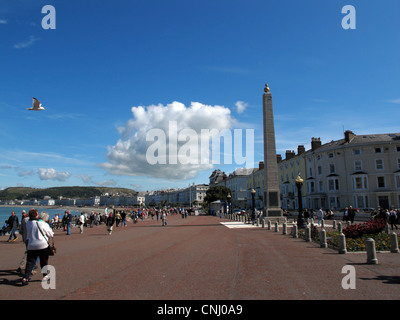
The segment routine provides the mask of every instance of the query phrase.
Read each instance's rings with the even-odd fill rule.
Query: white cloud
[[[92,176],[90,176],[86,174],[83,174],[75,176],[83,181],[83,182],[88,183],[92,181]]]
[[[116,186],[117,184],[117,182],[113,179],[109,179],[111,180],[100,181],[102,182],[96,182],[96,185],[101,186]]]
[[[99,165],[112,174],[138,176],[145,176],[173,180],[184,180],[190,178],[194,178],[199,170],[207,170],[213,167],[210,161],[204,161],[205,153],[191,154],[192,148],[199,149],[201,129],[221,131],[232,127],[235,121],[231,116],[231,111],[227,107],[205,105],[195,101],[188,107],[179,102],[173,102],[165,106],[161,104],[156,105],[132,107],[133,118],[128,121],[124,127],[117,128],[121,137],[114,146],[108,146],[107,162]],[[173,165],[169,153],[170,141],[169,137],[170,121],[176,122],[178,135],[184,129],[192,129],[199,139],[194,139],[189,134],[186,141],[178,141],[176,146],[178,153],[182,146],[189,148],[188,156],[193,162],[184,165],[179,161]],[[165,156],[167,160],[166,164],[150,164],[146,156],[147,150],[159,140],[146,141],[147,134],[152,128],[165,133],[166,139],[165,148],[158,149],[158,157]]]
[[[70,177],[71,175],[70,173],[66,171],[64,172],[56,171],[55,169],[51,168],[39,168],[38,171],[39,178],[42,180],[51,180],[64,181]]]
[[[249,105],[248,104],[242,101],[237,101],[235,105],[236,105],[237,109],[237,113],[241,114],[242,113],[247,109],[245,108]]]
[[[400,98],[396,99],[387,100],[387,102],[396,104],[400,104]]]
[[[7,24],[8,22],[8,21],[4,19],[0,19],[0,24]]]
[[[27,170],[23,171],[22,171],[18,173],[18,176],[30,176],[34,175],[34,173],[31,169],[31,171],[25,171]]]
[[[25,48],[26,48],[32,45],[37,41],[40,39],[33,36],[30,36],[28,41],[20,42],[14,45],[14,48],[18,49]]]

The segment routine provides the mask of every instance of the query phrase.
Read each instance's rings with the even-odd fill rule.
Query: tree
[[[228,200],[227,195],[230,194],[232,195],[232,191],[228,188],[224,186],[214,186],[216,187],[211,187],[207,190],[206,195],[204,199],[205,202],[209,204],[210,203],[217,200],[226,201]]]

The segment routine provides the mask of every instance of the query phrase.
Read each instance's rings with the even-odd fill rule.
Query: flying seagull
[[[35,110],[33,111],[47,110],[41,105],[40,101],[33,97],[33,99],[32,108],[27,108],[27,110]]]

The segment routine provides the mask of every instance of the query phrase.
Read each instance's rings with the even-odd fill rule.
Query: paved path
[[[160,222],[151,219],[123,228],[115,228],[112,235],[108,236],[104,225],[88,229],[80,236],[79,229],[73,229],[73,234],[67,237],[63,231],[57,231],[55,239],[58,252],[56,256],[49,259],[56,269],[56,290],[44,290],[41,285],[41,274],[34,275],[29,285],[21,287],[16,270],[25,248],[21,241],[6,243],[6,237],[0,238],[0,299],[89,299],[102,300],[106,299],[195,300],[237,300],[246,299],[267,300],[284,299],[297,300],[308,299],[345,300],[371,299],[376,300],[400,298],[400,254],[378,253],[379,265],[366,265],[366,253],[352,253],[341,255],[330,249],[322,249],[316,244],[259,227],[243,228],[229,228],[222,223],[232,224],[229,220],[211,216],[193,216],[183,219],[179,216],[168,216],[168,226],[162,227]],[[342,268],[347,265],[354,266],[356,273],[356,289],[342,289]]]

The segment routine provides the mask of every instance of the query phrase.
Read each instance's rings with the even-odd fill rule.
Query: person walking
[[[108,217],[107,216],[106,224],[108,235],[111,235],[113,230],[113,226],[115,221],[115,218],[113,213],[110,213]]]
[[[19,220],[14,211],[12,211],[11,215],[8,220],[7,223],[10,228],[11,228],[9,237],[8,242],[15,241],[18,239],[18,238],[15,233],[18,230],[19,226]],[[14,239],[11,238],[14,237]]]
[[[115,219],[116,227],[119,227],[119,224],[121,220],[121,214],[118,212],[116,212],[115,215]]]
[[[357,210],[352,207],[353,206],[349,206],[348,215],[348,217],[352,224],[354,223],[354,220],[356,213]]]
[[[121,227],[126,227],[127,225],[126,216],[126,212],[124,211],[122,211],[120,215],[121,215]]]
[[[318,212],[317,210],[318,225],[321,225],[321,221],[322,221],[324,217],[324,213],[322,209],[323,208],[319,208]]]
[[[86,218],[83,212],[81,212],[81,214],[78,221],[79,221],[80,234],[84,233],[83,232],[83,230]]]
[[[26,224],[27,253],[27,261],[25,269],[25,273],[22,279],[22,284],[27,285],[30,279],[31,275],[36,263],[37,258],[39,257],[41,267],[43,276],[43,280],[48,281],[48,274],[43,272],[43,268],[48,265],[48,242],[49,238],[53,238],[54,234],[49,225],[49,224],[44,221],[39,219],[38,211],[35,209],[31,209],[29,212],[29,220]]]
[[[395,229],[392,227],[396,227],[394,228],[398,229],[397,224],[397,215],[395,210],[393,209],[392,209],[389,214],[389,223],[391,226],[391,230]]]
[[[65,231],[67,231],[67,235],[69,235],[71,234],[71,230],[72,216],[69,211],[66,210],[64,214],[63,220],[64,230]]]
[[[349,211],[347,210],[349,210],[346,206],[343,216],[343,221],[348,221],[349,219]]]
[[[161,216],[162,222],[162,226],[166,226],[167,225],[167,221],[166,219],[167,215],[166,215],[165,211],[163,211]]]
[[[25,251],[22,258],[18,268],[17,271],[17,272],[22,274],[22,269],[25,269],[27,258],[27,246],[28,242],[27,241],[26,224],[29,220],[29,218],[28,213],[27,215],[25,211],[22,211],[22,217],[20,226],[19,231],[19,233],[22,237],[22,239],[25,245]]]

